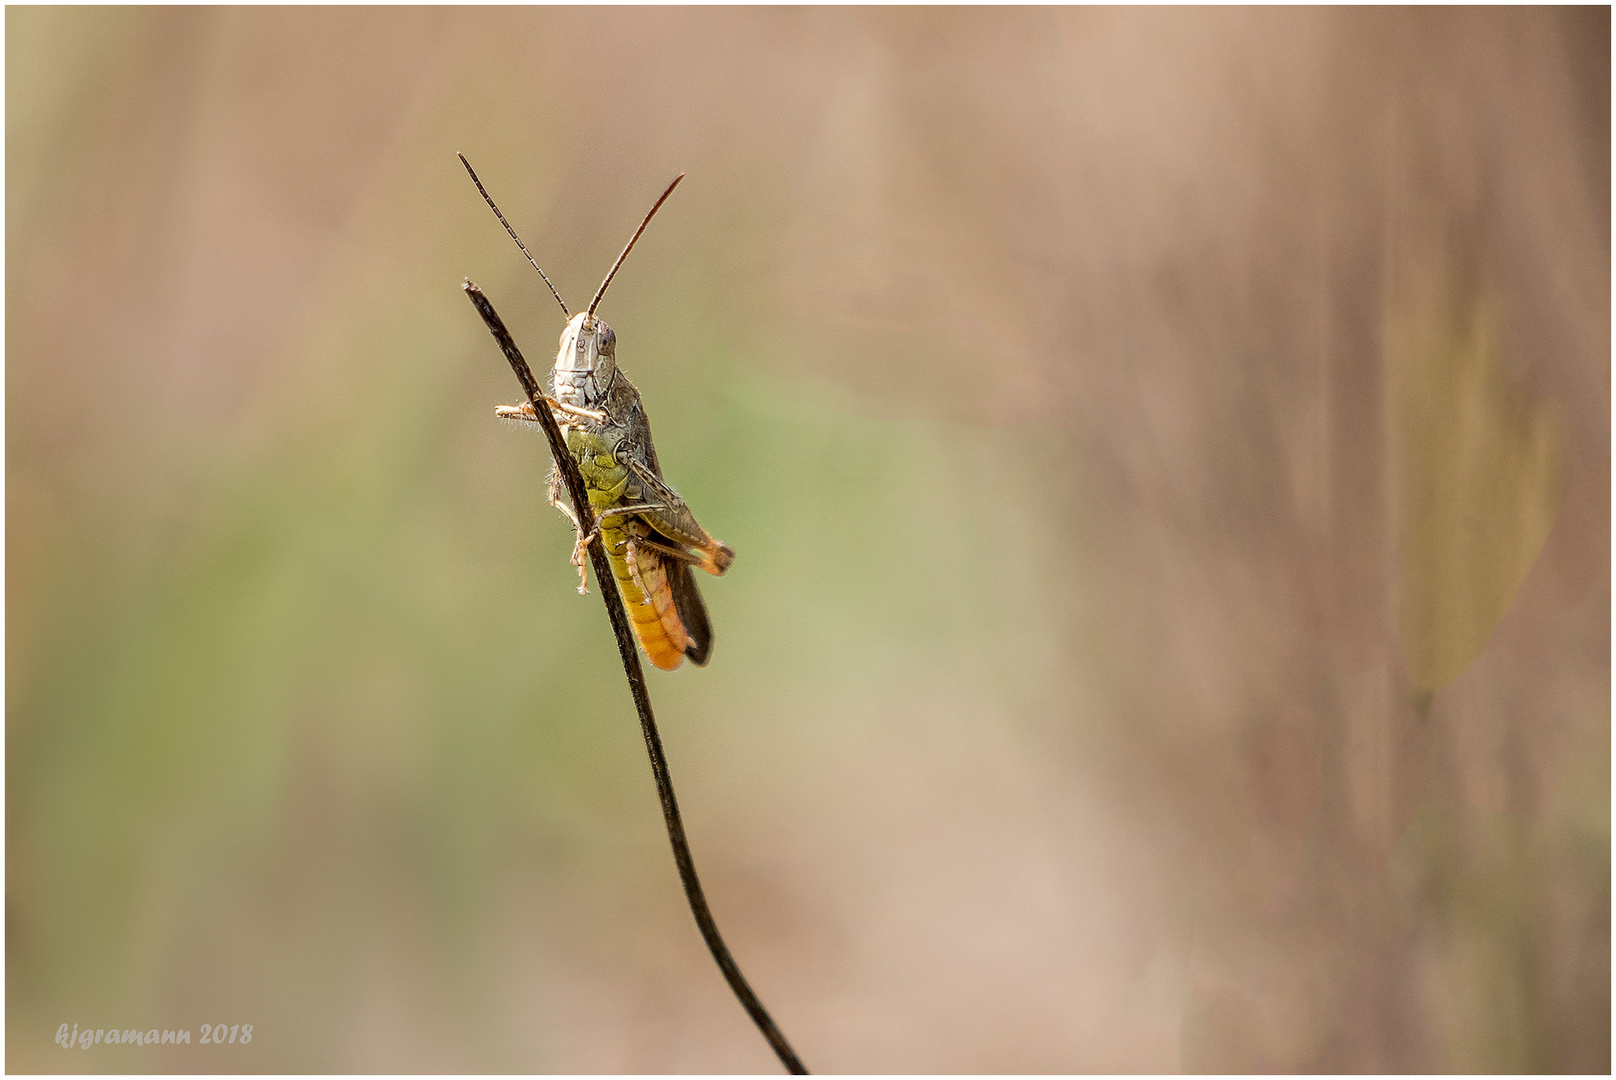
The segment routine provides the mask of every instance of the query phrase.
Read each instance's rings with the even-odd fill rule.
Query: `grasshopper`
[[[562,500],[563,487],[558,465],[552,464],[548,482],[548,500],[571,520],[577,537],[571,559],[580,576],[579,593],[587,592],[586,549],[598,531],[641,647],[658,669],[675,670],[687,657],[699,667],[709,660],[713,637],[709,617],[690,568],[721,576],[733,562],[734,551],[708,534],[679,495],[664,480],[639,392],[616,364],[614,330],[594,314],[613,277],[661,205],[684,177],[676,177],[646,215],[602,283],[587,310],[574,316],[501,212],[463,155],[459,156],[482,196],[545,282],[567,317],[544,401],[564,433],[567,450],[579,467],[595,517],[595,531],[585,536],[575,511]],[[532,402],[495,408],[496,416],[517,422],[538,423]]]

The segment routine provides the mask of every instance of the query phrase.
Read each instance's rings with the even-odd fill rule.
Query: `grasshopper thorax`
[[[581,408],[596,408],[604,401],[615,372],[615,333],[604,321],[584,311],[571,318],[561,335],[553,372],[556,398],[566,404]]]

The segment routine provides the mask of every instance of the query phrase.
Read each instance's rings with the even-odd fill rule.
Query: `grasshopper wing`
[[[667,560],[669,582],[674,604],[690,640],[683,652],[696,666],[704,666],[709,659],[713,636],[707,611],[688,564],[675,560]]]

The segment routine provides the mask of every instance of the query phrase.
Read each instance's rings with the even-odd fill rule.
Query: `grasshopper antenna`
[[[516,233],[487,192],[474,170],[462,153],[457,152],[457,156],[467,171],[479,191],[487,203],[496,215],[500,222],[506,229],[528,260],[538,272],[560,305],[565,315],[570,318],[570,313],[561,297],[542,269],[520,239]],[[643,232],[644,225],[640,226]],[[590,310],[593,311],[593,304]],[[604,285],[601,290],[604,291]],[[597,295],[597,303],[599,298]],[[626,249],[624,253],[626,255]]]
[[[650,210],[612,267],[587,310],[587,314],[591,318],[612,279],[632,248],[646,228],[652,218],[686,174],[681,173],[671,182]]]

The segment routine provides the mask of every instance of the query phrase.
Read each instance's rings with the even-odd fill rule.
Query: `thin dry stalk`
[[[463,287],[515,372],[548,440],[552,456],[562,474],[581,529],[592,537],[589,550],[598,588],[606,608],[643,733],[674,857],[689,906],[705,941],[731,989],[790,1073],[804,1075],[808,1072],[743,975],[726,946],[708,906],[694,866],[646,686],[640,659],[594,517],[580,472],[566,448],[563,436],[549,409],[540,386],[504,324],[479,287],[468,279]]]

